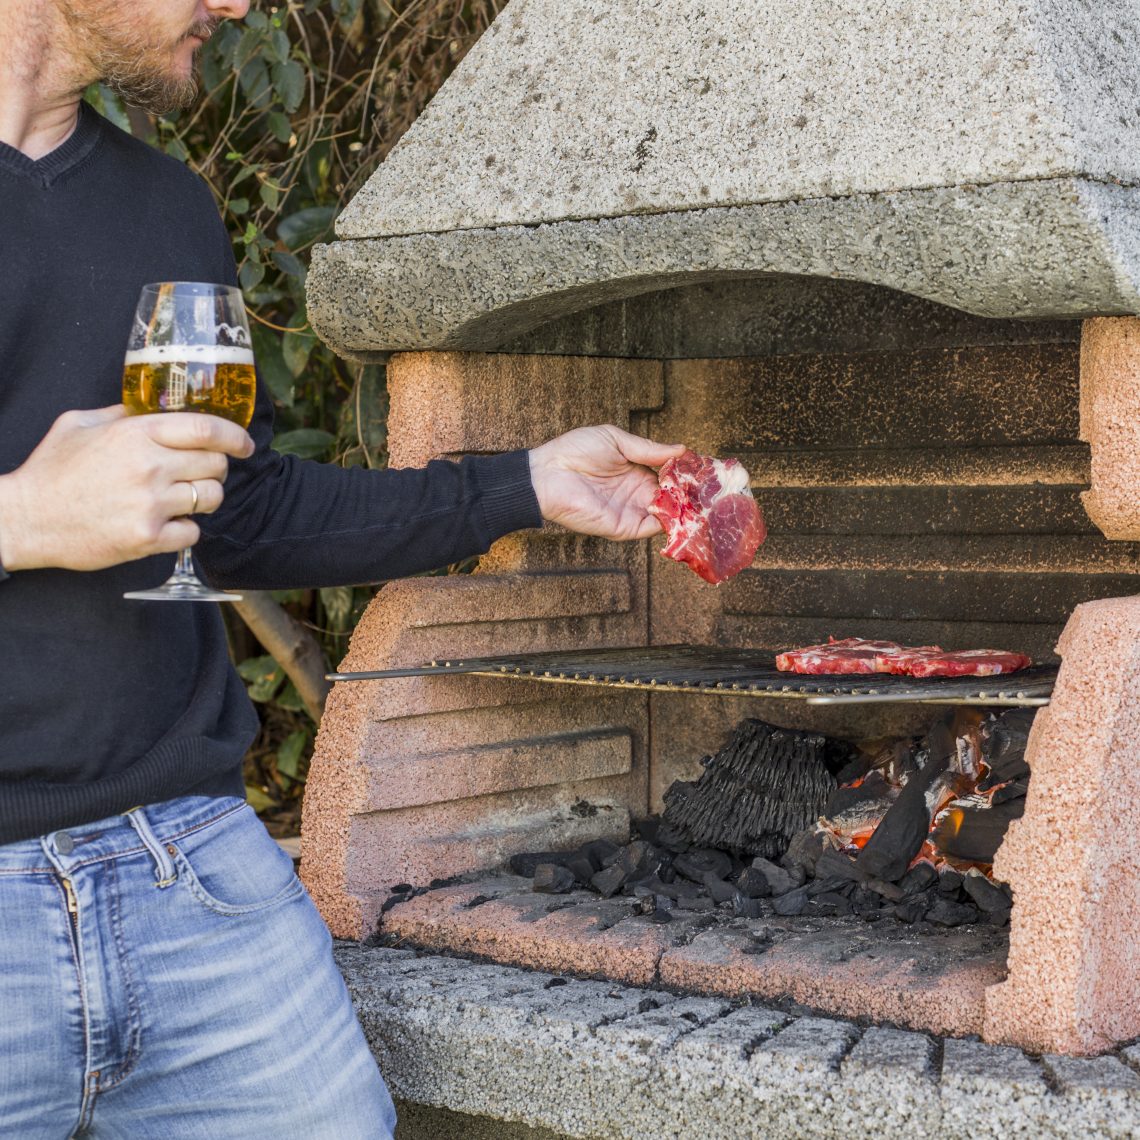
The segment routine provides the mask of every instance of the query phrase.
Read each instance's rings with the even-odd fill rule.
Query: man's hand
[[[0,479],[0,562],[9,570],[55,567],[84,571],[95,570],[155,554],[173,552],[198,541],[199,527],[184,515],[213,512],[221,505],[229,456],[244,458],[253,453],[253,441],[242,428],[218,417],[191,412],[128,416],[121,404],[107,408],[63,413],[22,466]]]
[[[646,511],[659,489],[653,468],[684,452],[686,446],[660,444],[609,425],[575,429],[530,451],[530,469],[534,488],[544,518],[585,534],[623,540],[645,538],[661,530],[659,522]]]

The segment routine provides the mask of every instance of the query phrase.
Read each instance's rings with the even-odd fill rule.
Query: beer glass
[[[251,340],[241,292],[236,287],[198,282],[165,282],[143,286],[126,350],[123,380],[123,403],[131,414],[186,411],[219,415],[247,428],[254,409],[256,380]],[[194,571],[189,547],[180,552],[173,575],[160,587],[126,593],[125,598],[186,601],[237,601],[241,595],[214,590],[200,581]],[[191,484],[194,501],[198,498]]]

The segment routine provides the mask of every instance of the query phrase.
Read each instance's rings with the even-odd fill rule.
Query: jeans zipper
[[[66,899],[66,904],[71,924],[73,934],[77,932],[78,918],[78,908],[76,896],[70,879],[62,876],[61,880],[65,891]]]

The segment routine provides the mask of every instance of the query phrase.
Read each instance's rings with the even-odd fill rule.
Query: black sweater
[[[221,616],[212,604],[124,601],[123,591],[159,584],[172,569],[173,555],[162,555],[88,574],[55,569],[15,572],[0,583],[0,844],[185,794],[242,795],[241,759],[256,730],[256,716],[228,659]],[[62,146],[37,162],[0,143],[0,475],[21,465],[62,411],[118,403],[125,343],[141,285],[164,280],[236,281],[230,244],[207,187],[183,165],[130,137],[84,106],[75,132]],[[251,430],[258,452],[247,461],[231,461],[223,507],[200,520],[204,536],[194,550],[200,573],[218,587],[263,589],[379,581],[439,566],[485,550],[499,535],[542,523],[523,452],[431,464],[425,471],[344,470],[281,456],[270,450],[272,412],[262,391]]]

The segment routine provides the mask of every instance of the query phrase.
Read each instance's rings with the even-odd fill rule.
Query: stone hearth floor
[[[1004,979],[1009,933],[990,926],[965,926],[947,930],[924,924],[910,926],[887,918],[870,924],[857,917],[735,918],[722,912],[671,911],[671,920],[662,926],[635,912],[635,899],[619,897],[606,900],[584,890],[558,896],[534,893],[529,879],[503,874],[431,890],[395,905],[382,916],[380,936],[389,945],[470,955],[504,964],[733,998],[787,999],[836,1015],[892,1023],[939,1034],[969,1035],[982,1031],[985,988]]]
[[[519,1122],[550,1135],[604,1140],[778,1140],[795,1137],[847,1140],[852,1136],[940,1137],[1122,1138],[1140,1136],[1140,1045],[1094,1059],[1028,1056],[1020,1050],[887,1028],[861,1028],[848,1021],[796,1014],[715,997],[682,997],[660,989],[557,977],[552,974],[435,955],[341,943],[335,950],[369,1043],[395,1096],[407,1102],[470,1114],[473,1135],[498,1135],[494,1122]]]

